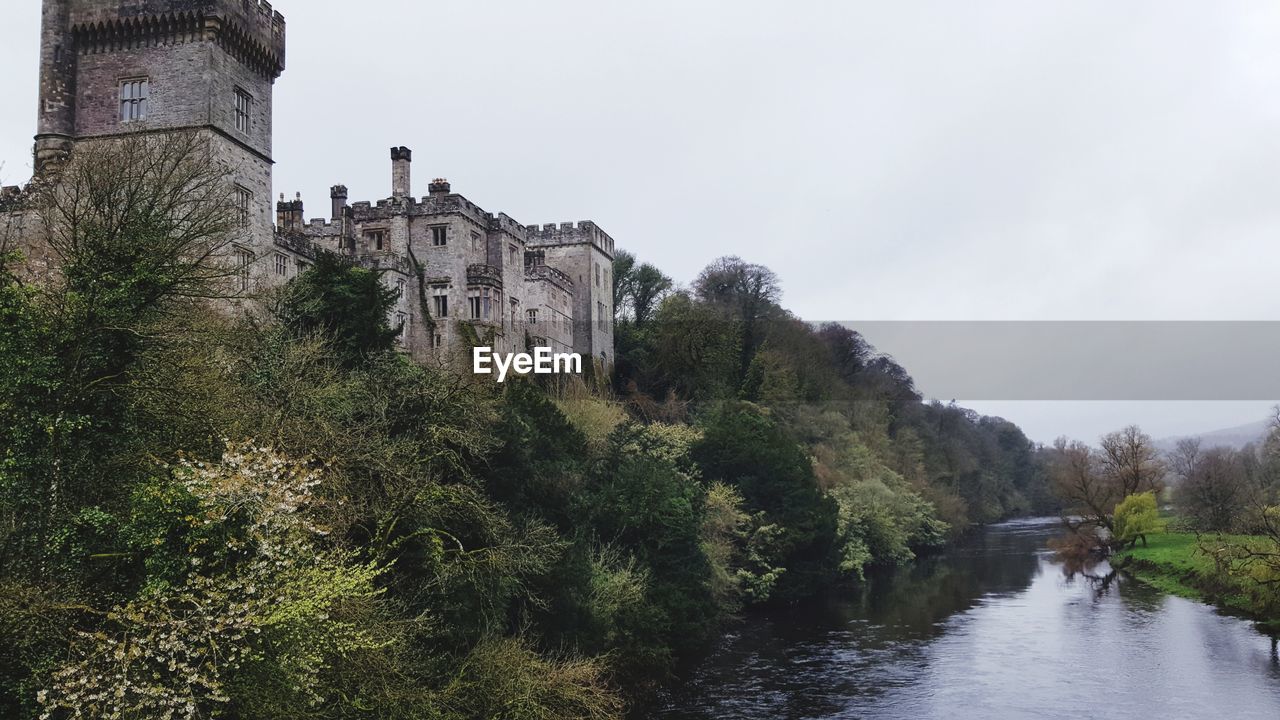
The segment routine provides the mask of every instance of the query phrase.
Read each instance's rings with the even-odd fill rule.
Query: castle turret
[[[70,26],[70,0],[47,0],[43,3],[42,18],[38,121],[34,155],[34,165],[37,175],[50,169],[71,150],[75,131],[75,114],[76,52]]]

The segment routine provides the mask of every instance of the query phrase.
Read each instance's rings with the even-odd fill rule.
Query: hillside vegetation
[[[329,255],[254,312],[228,313],[221,253],[237,230],[232,205],[200,191],[218,180],[196,157],[136,139],[77,155],[62,186],[41,199],[62,274],[56,283],[34,286],[20,279],[13,255],[0,266],[0,714],[6,718],[235,719],[613,719],[667,678],[677,660],[699,650],[736,614],[753,605],[793,602],[832,585],[857,582],[870,566],[905,563],[976,524],[1053,508],[1035,447],[1009,422],[922,400],[905,371],[845,327],[809,327],[779,307],[780,285],[768,270],[730,257],[711,264],[690,290],[677,292],[663,273],[624,254],[618,259],[618,365],[614,377],[494,383],[412,363],[396,350],[397,330],[385,321],[392,298],[376,274]]]

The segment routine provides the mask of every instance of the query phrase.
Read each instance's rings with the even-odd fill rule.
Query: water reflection
[[[961,549],[874,580],[853,597],[834,598],[773,615],[755,617],[729,637],[665,703],[664,708],[644,715],[665,720],[821,718],[1072,718],[1082,717],[1280,718],[1280,660],[1273,640],[1258,633],[1247,621],[1222,615],[1203,605],[1165,595],[1114,572],[1103,562],[1090,567],[1065,567],[1044,548],[1056,528],[1052,521],[1027,521],[990,528]]]

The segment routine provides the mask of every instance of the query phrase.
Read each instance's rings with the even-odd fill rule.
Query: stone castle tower
[[[260,247],[272,245],[270,202],[272,183],[272,91],[285,63],[285,20],[263,0],[43,0],[38,121],[34,158],[37,175],[49,171],[80,143],[136,131],[195,130],[208,134],[217,160],[226,163],[235,186],[235,198],[248,220],[245,244]]]

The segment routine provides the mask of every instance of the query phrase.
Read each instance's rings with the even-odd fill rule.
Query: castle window
[[[438,349],[443,346],[443,337],[439,334],[435,334],[433,338],[433,343],[434,347]]]
[[[406,281],[402,279],[396,281],[397,298],[403,299],[405,295],[406,285]]]
[[[436,285],[432,287],[433,303],[433,309],[434,313],[437,318],[444,318],[448,317],[449,311],[448,287],[444,285]]]
[[[399,332],[397,340],[402,343],[407,336],[409,327],[408,316],[402,312],[397,312],[395,317]]]
[[[518,263],[518,248],[513,245],[509,246],[510,262],[514,265]]]
[[[528,324],[532,325],[536,325],[538,322],[538,311],[535,309],[531,309],[526,312]]]
[[[250,271],[253,260],[253,254],[249,251],[241,248],[237,248],[234,253],[234,257],[236,266],[236,275],[240,291],[247,292],[250,288]]]
[[[119,93],[120,105],[120,122],[125,123],[143,121],[148,117],[149,81],[146,77],[126,80],[121,81]]]
[[[276,253],[274,265],[276,275],[281,276],[286,276],[288,272],[288,257],[281,253]]]
[[[235,188],[235,200],[238,217],[241,227],[248,227],[250,220],[251,211],[252,193],[247,189],[238,185]]]
[[[235,126],[237,131],[244,133],[250,132],[250,123],[251,111],[253,99],[247,92],[237,88],[235,94],[236,94],[235,105]]]
[[[468,295],[469,315],[471,320],[489,320],[492,316],[492,304],[493,300],[490,288],[482,288],[478,290],[469,290]]]
[[[432,232],[432,245],[435,247],[443,247],[447,245],[447,230],[448,230],[447,226],[435,226],[431,228]]]
[[[377,251],[384,250],[386,239],[386,233],[382,230],[377,230],[364,233],[366,242],[369,247]]]
[[[304,273],[310,269],[311,263],[299,260],[297,263],[297,272],[300,274]]]
[[[595,283],[596,287],[600,287],[601,283],[601,269],[599,263],[595,263]]]

